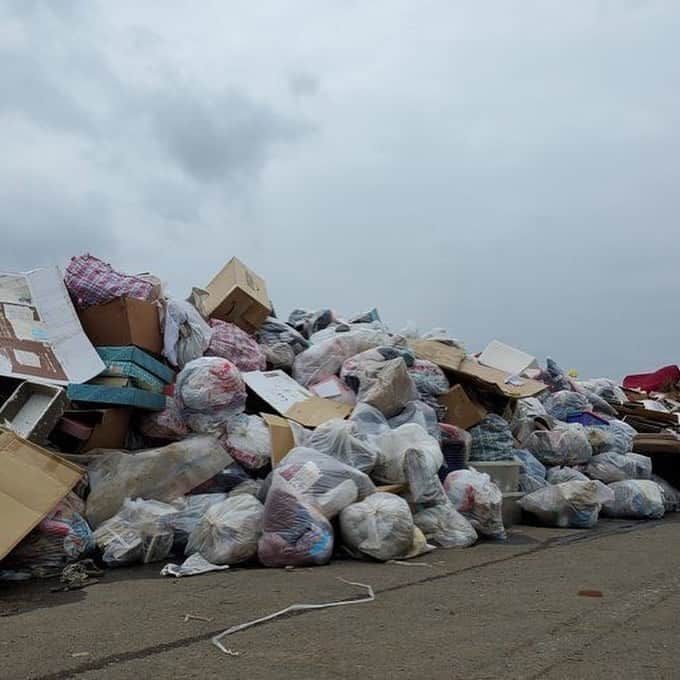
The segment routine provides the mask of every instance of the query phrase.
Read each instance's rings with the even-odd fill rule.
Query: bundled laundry
[[[390,329],[376,309],[347,316],[333,309],[294,309],[286,319],[277,317],[264,280],[235,257],[211,280],[181,299],[170,296],[152,274],[128,275],[88,253],[71,259],[63,277],[57,268],[0,276],[0,370],[6,383],[0,403],[0,498],[7,509],[0,530],[0,579],[58,575],[65,566],[87,557],[106,567],[174,560],[163,572],[182,576],[250,564],[279,567],[324,565],[337,556],[379,561],[407,559],[437,549],[463,549],[483,540],[505,541],[517,520],[559,527],[592,528],[603,517],[653,520],[680,509],[680,369],[673,366],[618,382],[600,377],[580,381],[548,357],[544,365],[529,354],[494,339],[477,355],[440,328],[421,333],[411,324],[400,330]]]

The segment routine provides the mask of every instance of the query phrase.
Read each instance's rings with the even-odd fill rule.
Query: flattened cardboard
[[[101,372],[104,366],[84,332],[63,281],[63,277],[58,267],[36,269],[24,274],[0,274],[0,375],[62,385],[85,382]]]
[[[466,355],[464,351],[457,348],[445,345],[436,341],[425,340],[423,341],[413,341],[409,344],[419,358],[431,361],[450,373],[461,382],[470,381],[493,389],[504,396],[512,398],[520,398],[534,396],[548,388],[545,384],[535,380],[519,378],[516,385],[511,373],[480,365],[476,359]]]
[[[243,374],[246,385],[278,413],[306,427],[316,427],[332,418],[345,418],[352,412],[352,407],[345,404],[316,396],[303,387],[281,370],[272,371],[251,371]]]
[[[80,311],[80,319],[86,334],[94,345],[101,346],[125,346],[134,345],[153,354],[160,354],[163,347],[160,325],[158,308],[156,304],[130,298],[118,298],[110,302],[99,305],[95,305]]]
[[[447,410],[443,422],[464,429],[468,429],[478,424],[487,414],[486,408],[471,400],[461,385],[456,385],[444,395],[440,396],[438,400]]]
[[[271,313],[271,306],[265,281],[246,266],[234,256],[206,287],[208,295],[203,304],[204,311],[209,317],[234,323],[247,332],[254,333]]]
[[[295,445],[294,436],[289,421],[285,418],[271,414],[262,413],[261,416],[268,426],[270,434],[271,448],[271,462],[272,468],[277,466],[285,456]]]
[[[539,368],[536,358],[522,351],[497,340],[492,340],[478,358],[479,363],[485,366],[498,369],[514,375],[519,375],[530,369],[537,369]]]
[[[85,470],[19,437],[10,431],[0,428],[0,518],[0,559],[4,558],[71,490],[83,476]]]

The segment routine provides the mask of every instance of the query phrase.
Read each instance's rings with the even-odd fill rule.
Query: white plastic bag
[[[305,442],[305,446],[319,451],[366,473],[370,473],[375,465],[378,455],[378,448],[373,442],[360,439],[358,435],[358,428],[355,422],[339,419],[333,419],[324,423],[315,429]]]
[[[184,555],[198,553],[214,565],[235,564],[246,561],[255,556],[259,539],[262,533],[264,508],[260,501],[250,495],[242,494],[227,499],[220,503],[210,506],[189,537]]]
[[[570,481],[588,481],[588,477],[580,471],[572,467],[566,466],[562,467],[556,466],[548,469],[547,474],[547,480],[549,483],[554,485]]]
[[[630,453],[623,455],[610,452],[593,455],[584,471],[588,477],[602,481],[606,484],[629,479],[650,479],[652,471],[651,458],[640,454]]]
[[[361,502],[346,507],[340,514],[340,525],[343,542],[350,552],[358,552],[378,560],[403,559],[410,553],[414,540],[414,530],[416,529],[408,503],[401,497],[389,493],[377,492]]]
[[[531,514],[541,523],[548,526],[583,528],[591,528],[597,523],[599,512],[603,503],[612,500],[614,496],[613,492],[600,482],[592,481],[571,481],[549,486],[527,495],[517,501],[524,511]]]
[[[268,426],[260,416],[240,414],[227,420],[227,431],[226,436],[222,438],[226,448],[234,460],[248,470],[255,471],[266,467],[271,462],[271,440]]]
[[[477,539],[477,534],[471,523],[460,513],[456,510],[451,502],[446,499],[446,501],[435,505],[418,510],[414,515],[414,523],[424,534],[427,540],[443,548],[466,547],[474,544]]]
[[[88,522],[95,528],[120,510],[125,499],[130,497],[160,500],[167,502],[184,495],[219,472],[233,461],[216,438],[209,435],[197,435],[163,447],[132,453],[116,450],[92,450],[93,459],[88,468],[90,491],[86,505]]]
[[[613,500],[603,503],[602,514],[610,517],[640,519],[658,519],[663,517],[665,511],[664,502],[664,495],[660,486],[651,480],[624,480],[607,485],[614,495]]]
[[[187,301],[174,299],[167,299],[166,306],[163,354],[173,366],[182,368],[189,362],[202,356],[208,348],[213,331],[193,305]]]
[[[445,492],[455,508],[465,517],[469,520],[479,535],[501,540],[505,540],[506,536],[502,514],[502,493],[486,473],[480,473],[474,470],[456,470],[448,474],[444,483]]]
[[[566,465],[571,466],[588,462],[592,454],[592,450],[584,427],[578,423],[570,424],[557,425],[553,430],[534,430],[523,442],[523,446],[538,458],[546,466]]]

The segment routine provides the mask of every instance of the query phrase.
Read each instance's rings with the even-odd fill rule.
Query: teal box
[[[107,361],[105,371],[99,375],[129,378],[135,387],[157,393],[162,394],[166,383],[145,369],[134,363],[127,361]]]
[[[167,402],[164,395],[132,387],[112,387],[90,384],[68,384],[67,395],[70,400],[76,402],[85,402],[95,404],[102,404],[114,406],[127,406],[149,410],[163,410]]]
[[[134,364],[161,380],[165,384],[173,383],[175,374],[173,370],[145,352],[134,346],[126,346],[122,347],[110,346],[95,347],[103,362],[107,364],[126,362]],[[118,372],[109,375],[123,375]]]

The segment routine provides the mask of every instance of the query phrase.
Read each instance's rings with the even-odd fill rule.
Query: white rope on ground
[[[212,638],[212,644],[214,645],[224,653],[231,656],[238,656],[241,652],[235,652],[225,647],[221,642],[222,638],[281,616],[294,611],[320,609],[371,602],[375,600],[375,595],[371,586],[362,583],[354,582],[338,577],[339,580],[347,584],[359,587],[366,589],[368,594],[366,597],[357,599],[349,599],[338,601],[314,604],[294,604],[289,606],[282,610],[251,621],[233,626]]]

